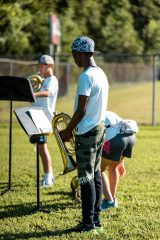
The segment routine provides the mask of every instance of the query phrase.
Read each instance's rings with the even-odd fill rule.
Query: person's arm
[[[47,90],[45,91],[36,92],[34,93],[35,97],[47,97],[51,95],[51,91]]]
[[[61,136],[63,141],[68,141],[72,136],[72,132],[77,125],[82,119],[85,116],[86,110],[87,105],[89,97],[88,96],[80,95],[79,94],[78,105],[77,110],[75,112],[70,122],[66,128],[66,129],[61,132]]]

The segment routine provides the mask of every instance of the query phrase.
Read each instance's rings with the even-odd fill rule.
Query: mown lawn
[[[135,119],[139,124],[152,125],[153,109],[154,111],[155,124],[160,124],[160,81],[157,81],[155,87],[155,104],[153,104],[153,89],[152,82],[146,82],[131,84],[132,83],[124,84],[116,84],[110,85],[108,102],[108,110],[115,112],[121,116],[125,118]],[[65,112],[71,115],[73,114],[74,101],[76,90],[76,84],[77,83],[73,82],[70,87],[67,96],[62,97],[58,98],[56,107],[56,111],[61,112]],[[0,122],[5,121],[9,119],[9,102],[5,101],[0,101]],[[13,109],[20,107],[27,106],[31,103],[23,102],[19,102],[13,101]],[[14,115],[12,119],[15,119]]]
[[[52,158],[54,171],[56,178],[55,184],[52,188],[40,189],[40,204],[42,209],[49,210],[49,213],[38,211],[33,213],[37,206],[36,185],[36,155],[33,145],[29,143],[28,137],[24,132],[13,114],[12,173],[12,191],[1,195],[0,198],[0,239],[66,239],[85,240],[89,239],[120,240],[124,239],[131,240],[156,240],[160,239],[160,223],[159,225],[160,213],[159,203],[160,195],[160,156],[159,152],[160,126],[140,126],[140,130],[137,136],[137,140],[131,160],[126,160],[127,175],[121,180],[118,191],[119,208],[102,213],[102,218],[104,225],[104,233],[97,236],[86,234],[65,234],[65,229],[76,225],[81,219],[81,207],[80,203],[72,198],[70,184],[71,179],[76,175],[75,171],[59,177],[59,173],[63,171],[63,165],[59,150],[56,143],[53,135],[49,137],[49,147]],[[151,83],[148,84],[134,85],[121,88],[115,86],[110,88],[109,101],[109,110],[115,111],[124,117],[137,120],[140,123],[150,123],[151,119]],[[3,107],[4,102],[1,102],[0,131],[0,194],[8,189],[8,170],[9,148],[9,123],[4,119],[8,119],[9,114]],[[72,115],[75,91],[74,84],[66,97],[58,99],[57,106],[58,113],[62,111]],[[157,123],[159,120],[159,110],[156,106],[157,114]],[[43,172],[41,162],[40,163],[40,171],[41,177]],[[20,103],[14,103],[14,108],[18,107]],[[157,102],[159,101],[159,97],[157,93]]]
[[[51,188],[40,190],[40,201],[42,209],[50,210],[50,213],[38,212],[31,214],[35,210],[37,205],[36,190],[36,157],[33,145],[28,142],[28,138],[18,124],[13,125],[12,167],[12,191],[4,194],[0,198],[0,239],[70,239],[95,239],[95,237],[86,233],[84,234],[65,234],[65,229],[75,225],[81,220],[81,212],[80,203],[76,201],[72,198],[70,184],[72,177],[76,175],[76,171],[67,174],[63,176],[57,176],[63,170],[63,166],[59,151],[55,142],[54,136],[49,136],[49,146],[53,161],[54,172],[57,177],[55,185]],[[96,236],[97,239],[115,240],[124,239],[134,240],[143,239],[160,239],[160,230],[159,226],[160,212],[159,204],[160,192],[160,163],[159,149],[160,127],[141,126],[139,134],[137,136],[137,142],[135,147],[132,160],[126,160],[127,175],[120,183],[118,193],[119,209],[112,209],[108,212],[102,213],[102,217],[105,229],[104,233]],[[1,193],[8,188],[8,125],[0,123],[0,189]],[[41,167],[40,171],[42,174],[42,166]]]

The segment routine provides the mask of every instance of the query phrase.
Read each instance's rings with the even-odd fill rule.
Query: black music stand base
[[[36,152],[37,168],[37,204],[36,208],[30,213],[33,214],[37,212],[37,211],[49,213],[52,211],[48,210],[47,210],[40,207],[40,187],[39,174],[40,176],[39,171],[39,148],[38,137],[37,139],[36,148]]]
[[[2,196],[7,193],[9,193],[13,190],[9,189],[5,189],[7,190],[2,191],[0,195]]]

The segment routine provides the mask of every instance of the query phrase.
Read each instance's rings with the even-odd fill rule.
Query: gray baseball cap
[[[90,38],[86,36],[81,36],[77,38],[76,38],[73,42],[71,46],[72,51],[81,52],[96,53],[100,53],[94,50],[95,46],[95,42]]]
[[[54,61],[52,57],[48,55],[42,55],[39,59],[38,63],[41,64],[46,64],[44,65],[48,64],[52,64],[53,66],[54,62]]]

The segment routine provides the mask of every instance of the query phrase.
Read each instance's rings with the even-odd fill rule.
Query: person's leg
[[[52,173],[52,163],[50,154],[48,148],[47,143],[43,143],[45,144],[39,144],[39,151],[42,161],[44,172],[45,173]]]
[[[108,171],[109,181],[111,194],[113,199],[115,199],[116,195],[117,188],[119,180],[119,172],[117,168],[118,163],[114,162],[110,162],[108,165]]]
[[[114,199],[116,198],[116,194],[119,181],[120,176],[118,168],[118,166],[123,159],[123,157],[121,157],[120,161],[117,162],[111,161],[108,162],[108,173],[109,177],[110,189],[112,196],[113,200]]]
[[[94,179],[95,185],[95,194],[96,192],[95,196],[97,197],[95,197],[94,214],[94,220],[93,218],[95,226],[95,227],[97,231],[101,231],[103,230],[103,226],[101,222],[101,218],[100,214],[101,212],[102,196],[103,191],[102,184],[102,178],[100,170],[99,172],[96,172],[95,175]]]
[[[119,184],[116,181],[117,178],[116,171],[118,171],[114,169],[116,169],[116,165],[118,165],[118,162],[116,162],[103,158],[102,159],[101,168],[102,174],[101,172],[102,176],[103,190],[104,198],[101,205],[102,209],[103,210],[107,210],[112,207],[117,207],[118,205],[117,201],[113,194],[114,191],[116,191],[115,186],[117,186],[112,183],[116,183]],[[112,184],[110,184],[110,180],[106,174],[105,172],[106,168],[107,168],[109,172],[111,167],[109,166],[112,166],[114,170],[112,172],[114,174],[111,174],[111,180]]]
[[[78,180],[80,185],[81,193],[82,213],[82,219],[83,225],[88,226],[92,226],[93,224],[94,209],[95,197],[95,193],[94,172],[94,164],[96,156],[95,151],[93,151],[92,142],[88,141],[88,137],[85,133],[84,135],[80,135],[76,136],[76,146],[75,144],[76,156],[77,164]]]
[[[96,144],[97,154],[96,152],[95,170],[94,174],[95,190],[96,196],[94,208],[94,223],[97,230],[99,231],[103,230],[103,227],[101,223],[100,213],[101,213],[102,196],[103,190],[102,180],[101,169],[101,159],[103,146],[104,142],[105,130],[102,125],[102,128],[99,135],[99,140]]]
[[[126,175],[126,171],[124,161],[123,159],[118,165],[117,168],[119,172],[120,177],[124,177]]]
[[[94,204],[96,196],[95,193],[95,188],[94,181],[91,181],[85,184],[81,185],[81,192],[82,208],[82,220],[83,224],[90,226],[93,225],[94,208]]]
[[[85,134],[76,136],[76,147],[75,145],[77,163],[78,177],[79,183],[81,187],[82,212],[83,225],[84,224],[93,226],[94,224],[95,211],[97,216],[99,216],[101,211],[102,186],[101,176],[100,171],[100,159],[101,161],[100,155],[103,142],[104,130],[104,124],[101,125],[97,125],[96,127]]]
[[[51,158],[47,145],[47,143],[43,143],[45,144],[39,144],[39,153],[41,157],[44,171],[44,177],[42,181],[41,182],[41,186],[46,186],[53,185],[53,183],[55,180],[53,174],[52,167],[52,163]]]
[[[106,175],[105,171],[107,167],[107,159],[103,158],[102,157],[101,164],[101,170],[102,178],[103,192],[104,196],[107,201],[113,201],[113,198],[111,193],[109,180],[107,175]]]

